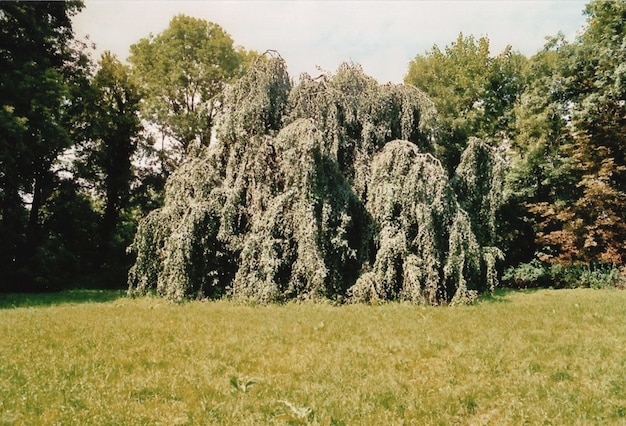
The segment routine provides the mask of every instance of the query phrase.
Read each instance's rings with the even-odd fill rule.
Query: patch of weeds
[[[343,421],[339,419],[335,419],[334,417],[331,417],[330,421],[330,425],[335,426],[346,426],[346,423]]]
[[[241,378],[234,376],[232,376],[229,381],[232,387],[237,391],[244,393],[248,391],[250,387],[257,384],[257,379],[252,378],[250,379],[245,378]]]
[[[401,403],[399,403],[397,395],[391,391],[387,391],[376,395],[376,403],[384,408],[385,410],[394,412],[401,417],[404,415],[405,410],[405,406]]]
[[[289,411],[283,414],[274,417],[275,420],[281,420],[286,421],[290,424],[304,424],[311,420],[313,416],[313,410],[308,407],[298,407],[286,400],[283,400],[278,402],[280,402],[286,405]]]
[[[572,379],[571,375],[568,372],[564,371],[557,371],[550,376],[552,381],[558,382],[571,381]]]
[[[143,388],[143,389],[132,391],[130,395],[132,400],[133,399],[139,402],[144,402],[151,399],[157,399],[159,395],[158,391],[151,389],[147,388]]]
[[[468,395],[460,399],[460,403],[462,408],[466,414],[475,414],[476,410],[478,407],[478,405],[475,399],[472,395]]]

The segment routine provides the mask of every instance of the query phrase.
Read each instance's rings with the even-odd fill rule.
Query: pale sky
[[[340,63],[348,61],[361,64],[365,72],[382,83],[388,82],[401,83],[411,60],[436,45],[443,49],[457,38],[458,34],[489,37],[492,55],[498,54],[509,44],[517,51],[530,56],[542,48],[546,36],[554,36],[561,30],[571,41],[583,27],[586,20],[582,12],[587,1],[576,0],[546,1],[460,1],[268,1],[264,0],[234,1],[86,0],[84,10],[74,18],[74,28],[78,38],[88,35],[97,46],[96,59],[104,50],[110,50],[124,61],[129,55],[129,46],[152,33],[156,35],[166,29],[171,19],[179,13],[217,23],[233,38],[235,45],[262,52],[268,49],[277,50],[286,61],[290,75],[295,79],[304,71],[316,77],[320,70],[335,71]]]

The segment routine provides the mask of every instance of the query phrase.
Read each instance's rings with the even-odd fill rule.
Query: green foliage
[[[519,135],[516,142],[519,158],[513,165],[511,193],[528,207],[526,219],[535,223],[537,251],[542,253],[542,260],[562,265],[599,263],[624,265],[626,253],[626,228],[622,220],[623,212],[626,207],[626,158],[624,154],[626,81],[624,77],[624,20],[626,5],[621,1],[593,1],[587,6],[588,26],[573,44],[565,42],[562,36],[552,39],[540,53],[531,60],[532,83],[522,98],[518,110]]]
[[[583,265],[565,266],[557,263],[549,264],[534,259],[530,262],[521,264],[515,267],[508,268],[503,276],[503,281],[509,285],[517,287],[544,287],[567,288],[624,288],[626,281],[626,276],[623,269],[618,268],[614,265],[599,264],[595,265]]]
[[[603,269],[599,268],[594,270],[588,269],[582,271],[580,278],[580,285],[583,287],[587,287],[596,289],[616,287],[624,289],[626,282],[626,278],[621,270],[612,267]]]
[[[346,178],[360,198],[364,199],[369,178],[370,166],[374,155],[385,143],[395,140],[406,140],[417,145],[422,152],[432,152],[431,142],[436,122],[436,112],[430,99],[421,91],[409,86],[388,84],[381,86],[373,79],[365,74],[359,65],[343,63],[335,74],[321,75],[314,79],[305,74],[290,94],[290,111],[287,122],[300,118],[312,119],[323,132],[323,137],[334,160],[338,163],[340,171]]]
[[[410,63],[405,85],[380,85],[355,64],[342,64],[336,72],[313,77],[304,74],[294,86],[283,61],[273,50],[262,55],[234,46],[231,38],[219,25],[181,15],[174,18],[163,33],[143,39],[132,47],[131,69],[107,53],[95,70],[72,33],[71,16],[82,9],[82,2],[0,2],[0,279],[26,289],[57,289],[71,276],[89,276],[100,267],[99,281],[123,274],[132,256],[121,249],[132,239],[137,218],[158,207],[141,223],[130,252],[138,256],[129,277],[131,293],[156,292],[173,300],[229,295],[257,301],[322,298],[370,301],[397,299],[436,304],[473,300],[479,292],[496,288],[505,253],[507,265],[521,264],[507,272],[508,279],[521,285],[586,286],[622,286],[618,271],[626,261],[626,153],[625,2],[592,0],[585,9],[589,24],[571,44],[562,35],[549,39],[544,49],[528,60],[508,47],[499,55],[490,57],[488,39],[461,35],[443,50],[436,46]],[[166,152],[172,141],[185,164],[165,183],[166,176],[178,166],[176,153]],[[156,134],[143,141],[139,118],[149,121]],[[140,148],[144,169],[133,169],[130,159]]]
[[[244,393],[246,393],[250,387],[255,385],[258,383],[253,379],[244,379],[236,376],[232,376],[229,381],[234,390]]]
[[[71,18],[83,8],[81,1],[61,2],[0,2],[0,241],[0,290],[5,283],[32,289],[45,289],[46,285],[36,281],[39,277],[49,281],[48,273],[58,270],[38,269],[47,258],[56,245],[55,237],[46,234],[42,220],[42,216],[60,182],[56,174],[58,156],[72,143],[68,116],[75,101],[72,88],[84,81],[88,64],[81,48],[74,43]]]
[[[599,289],[602,288],[623,288],[626,278],[621,270],[612,265],[597,265],[563,266],[559,264],[553,264],[548,266],[548,272],[552,283],[557,287],[561,287],[574,288],[578,287]]]
[[[164,135],[172,138],[178,143],[183,155],[193,145],[209,145],[216,114],[221,104],[221,94],[226,84],[232,82],[241,72],[240,68],[243,58],[233,46],[233,39],[217,24],[179,14],[172,19],[167,29],[156,36],[152,35],[131,46],[131,55],[129,59],[135,77],[146,93],[143,112],[145,118],[157,126]]]
[[[267,52],[225,95],[217,143],[197,153],[168,180],[163,208],[153,211],[140,225],[132,247],[138,258],[129,276],[130,293],[141,294],[156,286],[157,293],[177,302],[187,297],[217,297],[227,292],[234,297],[263,302],[297,299],[342,298],[348,294],[356,301],[407,299],[415,303],[469,302],[480,292],[495,285],[493,271],[497,251],[483,249],[473,233],[470,217],[461,207],[439,161],[428,153],[435,119],[433,104],[416,88],[390,85],[380,86],[356,65],[343,64],[336,73],[313,79],[305,74],[293,90],[283,60],[274,52]],[[481,188],[496,197],[498,189],[491,182]],[[476,182],[467,180],[468,188]]]
[[[188,294],[195,294],[201,297],[211,296],[222,287],[216,287],[216,281],[232,279],[228,262],[224,260],[227,250],[224,243],[217,239],[219,224],[217,218],[224,207],[221,194],[212,194],[213,188],[217,185],[218,179],[216,167],[207,161],[196,159],[188,162],[181,166],[167,183],[164,207],[153,211],[140,222],[132,247],[137,253],[135,264],[129,272],[129,280],[132,284],[134,292],[143,293],[156,286],[158,294],[178,301]]]
[[[57,292],[49,293],[30,294],[24,293],[4,293],[0,294],[0,309],[31,308],[43,307],[47,308],[56,306],[85,304],[104,303],[111,302],[126,297],[124,290],[111,291],[113,290],[95,290],[77,289],[75,290],[65,290]]]
[[[513,108],[524,87],[523,70],[525,66],[526,58],[508,47],[498,56],[490,56],[488,37],[482,37],[477,40],[472,36],[459,35],[458,39],[442,50],[436,45],[423,55],[418,55],[410,64],[404,83],[420,88],[431,97],[439,114],[439,127],[436,142],[436,153],[450,174],[454,171],[470,137],[497,137],[502,140],[510,136],[514,122]]]
[[[558,201],[564,204],[570,204],[578,192],[575,184],[580,175],[577,170],[577,162],[571,157],[572,137],[568,130],[567,119],[570,115],[567,102],[563,96],[563,81],[557,73],[563,54],[559,53],[564,47],[564,39],[556,38],[548,43],[544,49],[529,60],[527,75],[528,85],[515,106],[515,137],[512,141],[511,161],[506,180],[501,232],[508,255],[509,265],[530,261],[540,248],[536,245],[536,232],[548,228],[543,225],[537,227],[537,213],[532,211],[537,207]]]
[[[542,287],[550,285],[548,267],[536,259],[534,259],[530,262],[522,263],[514,267],[508,267],[502,278],[504,282],[511,286],[520,287]]]
[[[137,260],[129,275],[132,290],[141,293],[156,285],[158,293],[174,300],[181,300],[184,296],[215,297],[223,295],[237,270],[238,257],[243,248],[243,237],[249,230],[251,217],[259,210],[271,205],[270,199],[280,182],[271,183],[277,177],[272,169],[271,154],[274,149],[264,133],[280,122],[280,112],[285,108],[278,103],[274,109],[266,101],[268,91],[285,101],[290,84],[281,59],[271,58],[257,62],[258,67],[243,77],[226,95],[228,105],[242,105],[235,111],[250,119],[251,111],[258,113],[254,121],[241,119],[232,114],[225,118],[220,143],[200,152],[179,168],[168,181],[165,190],[164,208],[153,211],[140,225],[132,248],[137,254]],[[255,84],[259,87],[254,91],[247,90]],[[263,151],[268,157],[258,155]]]
[[[572,232],[586,235],[578,241],[579,258],[586,261],[622,264],[626,263],[626,226],[623,221],[623,212],[626,207],[626,154],[623,149],[626,138],[626,70],[623,65],[626,60],[626,28],[623,23],[626,16],[626,4],[622,1],[593,1],[587,6],[586,13],[589,17],[587,30],[581,35],[579,44],[572,48],[573,58],[566,64],[567,68],[564,73],[568,78],[568,90],[573,101],[572,122],[575,139],[573,158],[579,163],[583,176],[577,184],[581,191],[580,197],[572,206],[573,213],[580,225]]]
[[[367,208],[373,219],[376,227],[375,243],[376,251],[372,270],[364,273],[351,291],[354,298],[360,300],[379,299],[383,300],[406,299],[416,303],[437,304],[451,300],[459,290],[459,296],[469,288],[478,290],[480,271],[480,251],[472,231],[468,227],[466,214],[460,210],[445,173],[439,162],[429,154],[421,154],[412,143],[400,141],[385,144],[383,149],[373,160],[368,196]]]
[[[246,75],[228,88],[225,95],[221,126],[218,130],[218,138],[226,145],[232,143],[236,144],[239,139],[257,135],[272,134],[280,130],[287,105],[287,98],[291,89],[291,83],[284,62],[278,53],[273,51],[268,51],[263,55],[258,57]]]
[[[136,222],[130,211],[131,199],[131,184],[134,179],[134,171],[131,162],[142,139],[142,128],[138,114],[141,97],[138,88],[130,78],[129,68],[120,63],[116,57],[109,52],[105,52],[98,65],[98,70],[90,80],[90,86],[84,89],[82,109],[74,118],[76,144],[75,149],[76,158],[73,162],[74,178],[83,182],[102,206],[101,216],[97,222],[98,226],[93,251],[97,252],[97,265],[110,274],[126,275],[129,265],[125,254],[126,248],[132,241],[132,235],[128,235],[127,228],[133,228]]]
[[[476,138],[470,138],[467,146],[462,155],[461,160],[455,171],[452,181],[453,188],[459,198],[461,206],[471,216],[472,228],[482,246],[493,246],[497,244],[496,234],[497,230],[496,218],[503,201],[506,166],[505,162],[496,151],[484,142]]]
[[[361,264],[365,259],[367,246],[362,240],[363,235],[367,236],[368,223],[366,214],[360,201],[354,194],[325,149],[320,133],[310,122],[302,119],[285,127],[272,142],[277,156],[277,164],[271,168],[277,181],[269,183],[270,188],[280,189],[267,200],[259,200],[260,210],[251,210],[251,220],[250,233],[246,237],[241,255],[241,264],[233,285],[233,293],[239,296],[265,301],[297,297],[305,298],[330,297],[345,293],[346,289],[354,280]],[[250,194],[256,194],[264,189],[250,188]]]
[[[498,223],[504,202],[505,180],[508,169],[506,162],[500,155],[497,150],[479,139],[472,137],[462,155],[451,182],[452,187],[459,201],[460,207],[467,213],[472,232],[475,236],[477,244],[482,248],[482,272],[485,276],[478,279],[485,281],[477,290],[487,289],[492,292],[498,284],[498,278],[500,265],[505,259],[505,253],[500,247],[506,246],[507,240],[500,235],[503,228],[502,224]]]

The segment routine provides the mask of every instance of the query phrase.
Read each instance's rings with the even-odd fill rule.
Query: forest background
[[[131,47],[129,66],[107,52],[96,63],[89,57],[90,47],[74,37],[71,18],[85,6],[80,2],[0,2],[0,291],[46,291],[77,287],[126,288],[128,271],[137,259],[137,225],[151,213],[168,207],[165,187],[202,160],[220,126],[237,130],[236,115],[227,109],[247,81],[280,82],[286,95],[304,91],[306,79],[293,83],[276,54],[263,54],[235,46],[230,36],[217,24],[179,14],[164,32],[141,39]],[[591,1],[585,8],[588,24],[573,42],[560,35],[549,38],[543,49],[529,58],[509,47],[498,53],[490,52],[488,38],[461,35],[444,48],[435,46],[409,63],[404,85],[428,96],[420,99],[415,132],[399,123],[398,135],[417,143],[421,151],[438,161],[472,223],[471,232],[482,247],[498,247],[497,273],[508,286],[623,286],[626,251],[626,227],[622,221],[626,205],[626,65],[626,4],[622,1]],[[382,93],[356,64],[345,64],[335,73],[325,73],[326,86],[340,85],[342,76],[363,83],[363,93]],[[283,112],[267,119],[261,133],[273,137],[284,125]],[[376,150],[389,144],[393,128]],[[354,285],[356,276],[339,278]],[[207,297],[221,295],[221,291],[204,292]],[[428,111],[433,111],[431,120],[424,125]]]

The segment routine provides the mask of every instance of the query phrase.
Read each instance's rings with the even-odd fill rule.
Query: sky
[[[130,54],[129,47],[141,39],[164,31],[173,17],[182,14],[216,23],[232,36],[235,45],[261,52],[270,49],[277,50],[287,63],[289,74],[296,79],[303,71],[315,77],[322,71],[335,71],[342,62],[360,63],[366,73],[381,82],[401,83],[408,69],[408,63],[418,55],[423,55],[435,45],[443,49],[457,38],[459,34],[489,37],[492,55],[497,55],[509,44],[515,50],[529,56],[542,49],[546,37],[562,32],[570,41],[583,29],[586,21],[583,10],[587,0],[534,1],[530,0],[506,1],[501,0],[481,1],[464,0],[450,1],[372,1],[355,0],[331,1],[275,1],[259,0],[237,1],[182,0],[177,1],[155,0],[85,0],[85,9],[73,18],[75,34],[81,39],[88,35],[97,48],[94,57],[108,49],[124,61]]]

